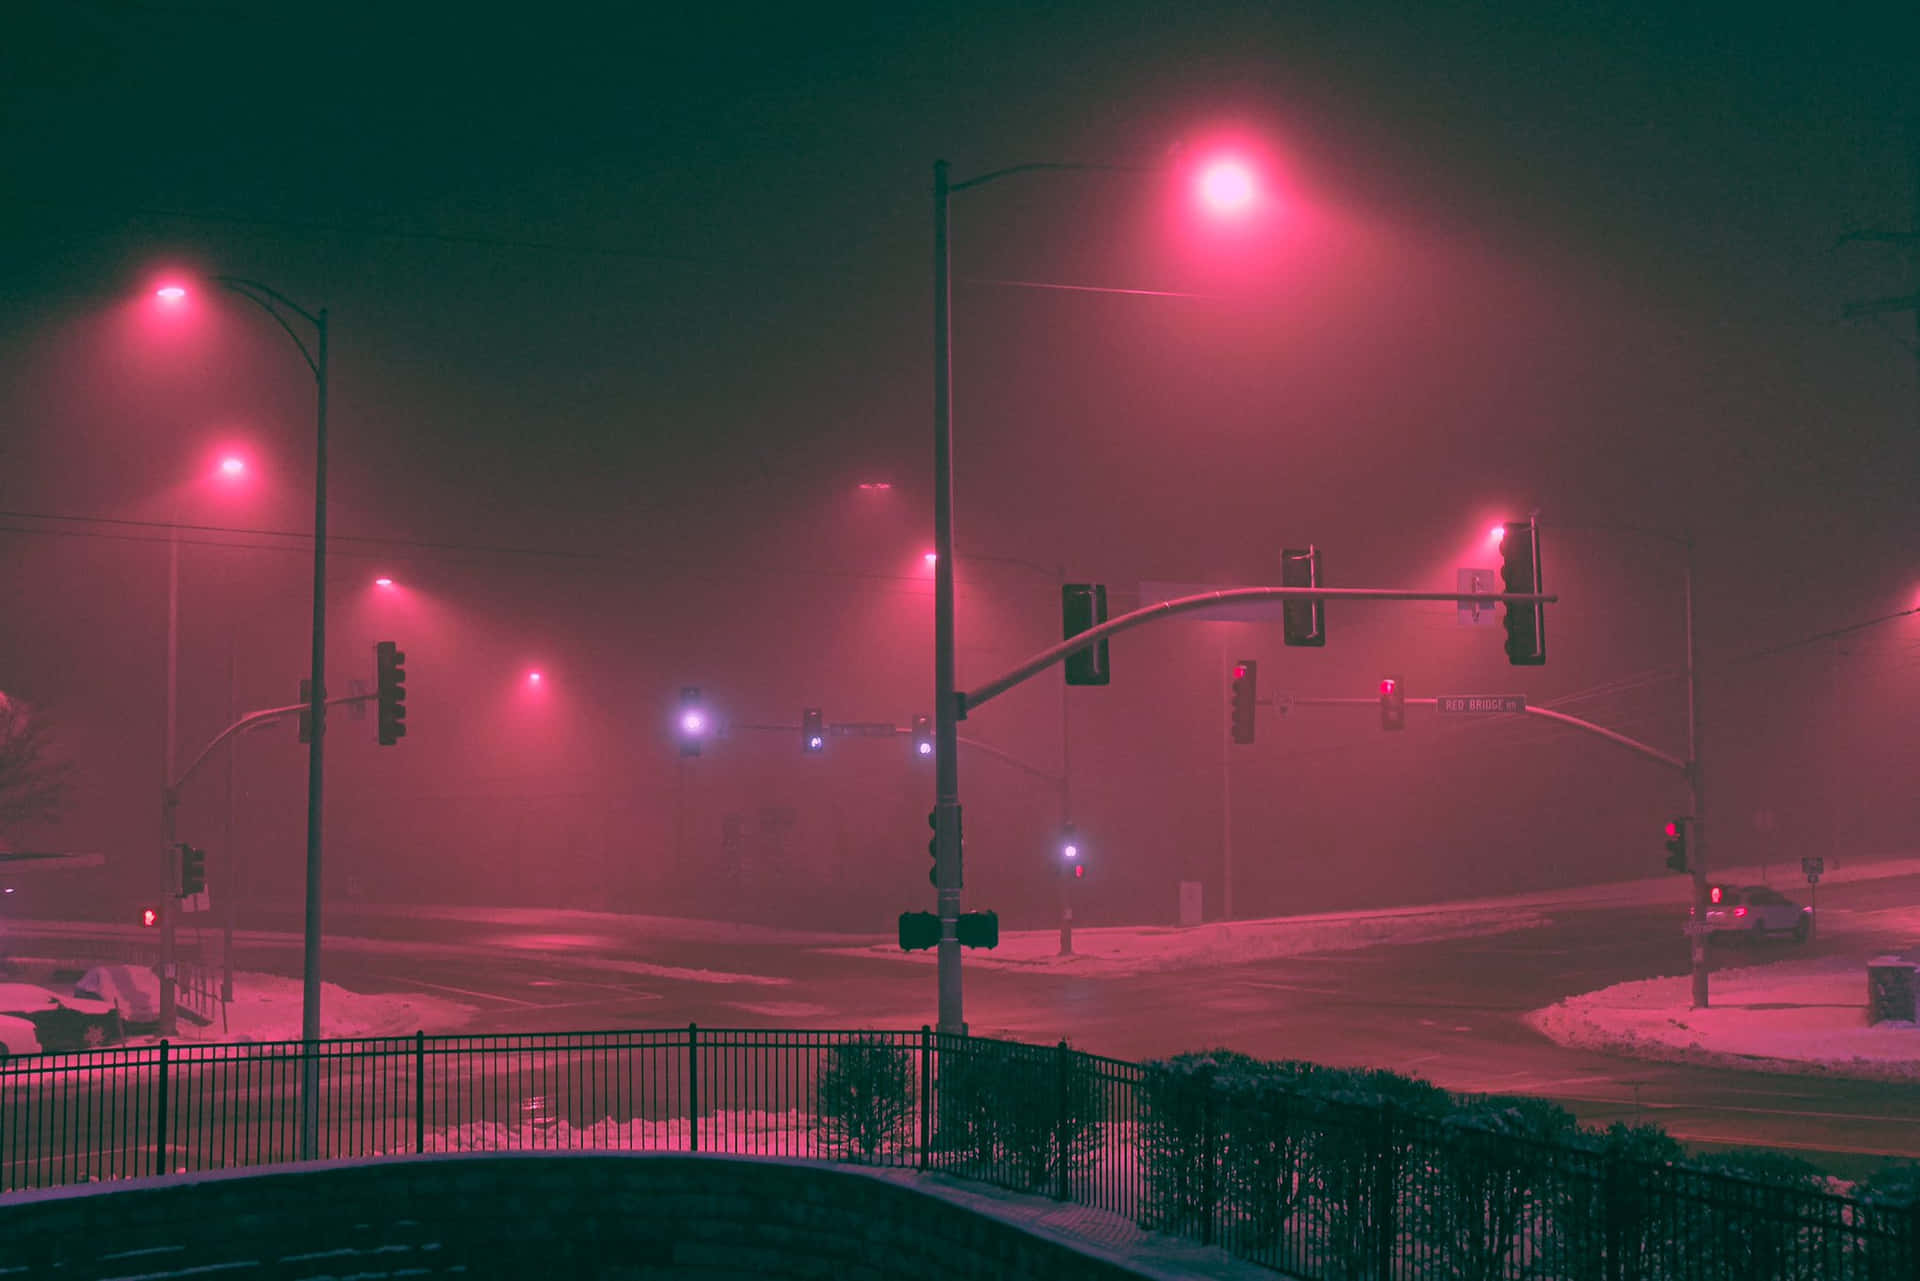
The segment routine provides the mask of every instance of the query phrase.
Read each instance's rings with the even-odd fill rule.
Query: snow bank
[[[324,1039],[410,1035],[417,1030],[442,1034],[458,1030],[472,1016],[476,1007],[434,996],[412,993],[361,994],[324,981],[321,985],[321,1034]],[[210,1025],[203,1027],[184,1017],[179,1020],[179,1033],[172,1042],[255,1042],[300,1040],[302,1031],[303,984],[300,979],[260,973],[240,972],[235,975],[235,1000],[226,1006],[224,1021],[218,1012]],[[131,1036],[125,1044],[133,1046],[157,1044],[157,1035]]]
[[[1527,1016],[1535,1028],[1562,1045],[1642,1058],[1782,1073],[1817,1074],[1869,1080],[1920,1081],[1920,1025],[1904,1022],[1866,1023],[1867,965],[1858,957],[1831,957],[1717,971],[1711,977],[1709,1009],[1690,1009],[1691,981],[1687,975],[1627,982],[1568,999]]]

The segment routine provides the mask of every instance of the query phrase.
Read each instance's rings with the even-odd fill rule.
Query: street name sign
[[[893,724],[882,722],[842,722],[828,726],[829,733],[835,736],[873,736],[886,737],[895,735],[900,732]]]
[[[1503,695],[1454,695],[1436,697],[1437,710],[1442,713],[1523,713],[1527,710],[1525,696]]]
[[[1803,857],[1801,861],[1803,873],[1810,884],[1817,883],[1824,870],[1824,856],[1819,857]]]

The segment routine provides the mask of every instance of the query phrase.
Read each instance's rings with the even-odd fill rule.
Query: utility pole
[[[1697,653],[1694,618],[1694,584],[1695,544],[1691,534],[1684,540],[1685,556],[1684,594],[1688,747],[1686,772],[1690,793],[1690,808],[1694,820],[1688,852],[1691,858],[1692,894],[1691,923],[1697,927],[1690,937],[1691,1007],[1707,1008],[1709,1004],[1709,936],[1705,931],[1708,907],[1706,823],[1697,683]]]

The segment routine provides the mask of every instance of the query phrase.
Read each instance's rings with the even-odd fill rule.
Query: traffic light
[[[823,713],[821,708],[804,708],[802,716],[802,742],[803,752],[811,754],[823,752],[825,740]]]
[[[1257,688],[1257,662],[1253,660],[1239,660],[1231,670],[1232,683],[1231,704],[1231,729],[1232,741],[1238,744],[1249,744],[1255,741],[1255,717]]]
[[[1396,675],[1382,678],[1380,685],[1380,699],[1381,725],[1383,730],[1403,730],[1405,725],[1405,696],[1402,682]]]
[[[1083,865],[1082,860],[1083,848],[1078,837],[1075,825],[1070,822],[1063,825],[1058,847],[1060,872],[1064,876],[1078,876]]]
[[[179,896],[186,899],[206,890],[205,854],[203,850],[184,844],[180,846],[180,877]]]
[[[963,947],[984,947],[990,949],[997,947],[999,936],[997,912],[989,910],[962,913],[957,920],[957,939]]]
[[[1503,591],[1509,593],[1538,593],[1543,591],[1539,542],[1536,523],[1531,520],[1505,522],[1501,542]],[[1544,633],[1544,607],[1540,602],[1506,603],[1504,621],[1507,637],[1505,649],[1511,665],[1544,665],[1546,661]]]
[[[1692,819],[1684,816],[1671,819],[1665,826],[1667,856],[1666,865],[1669,870],[1680,873],[1687,873],[1691,870],[1689,842]]]
[[[151,927],[156,925],[158,920],[158,914],[154,908],[147,908],[142,910],[141,923],[143,927]]]
[[[913,717],[912,735],[913,749],[916,757],[922,759],[932,759],[935,749],[935,742],[931,718],[923,715]]]
[[[903,950],[909,951],[936,947],[940,938],[940,920],[933,912],[902,912],[898,917],[899,945]]]
[[[395,745],[407,732],[406,720],[405,656],[392,641],[381,641],[376,646],[377,735],[379,745]]]
[[[679,746],[679,754],[683,757],[698,757],[701,753],[702,743],[709,731],[709,715],[703,703],[700,687],[682,687],[680,693],[680,705],[676,721],[676,730]]]
[[[929,811],[928,824],[935,834],[928,842],[928,851],[932,863],[928,875],[930,884],[939,887],[938,870],[938,807]],[[962,869],[961,860],[964,850],[964,843],[960,809],[957,803],[954,808],[955,826],[953,837],[954,841],[954,877],[956,888],[962,884]]]
[[[1069,639],[1107,621],[1107,602],[1105,584],[1066,584],[1062,586],[1063,639]],[[1089,647],[1069,655],[1064,662],[1065,678],[1067,685],[1086,686],[1110,684],[1108,641],[1102,639]]]
[[[1284,643],[1288,646],[1323,647],[1326,642],[1324,601],[1287,599],[1283,603]],[[1317,548],[1311,545],[1306,549],[1285,549],[1282,553],[1282,586],[1319,588],[1322,584],[1320,554]]]

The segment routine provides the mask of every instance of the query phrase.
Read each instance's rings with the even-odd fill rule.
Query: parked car
[[[0,1063],[15,1055],[28,1055],[41,1053],[41,1047],[34,1025],[27,1019],[9,1015],[0,1015]]]
[[[73,996],[63,997],[48,989],[32,984],[8,982],[0,984],[0,1015],[26,1020],[32,1027],[42,1050],[48,1052],[91,1049],[119,1042],[124,1036],[122,1020],[117,1010],[108,1002]]]
[[[1804,941],[1809,932],[1812,909],[1798,904],[1768,886],[1732,886],[1715,884],[1709,886],[1706,919],[1709,937],[1758,938],[1771,934],[1789,934],[1796,941]]]
[[[75,995],[108,1003],[118,1010],[124,1026],[156,1024],[159,1020],[160,980],[150,967],[116,964],[92,968],[75,985]]]

